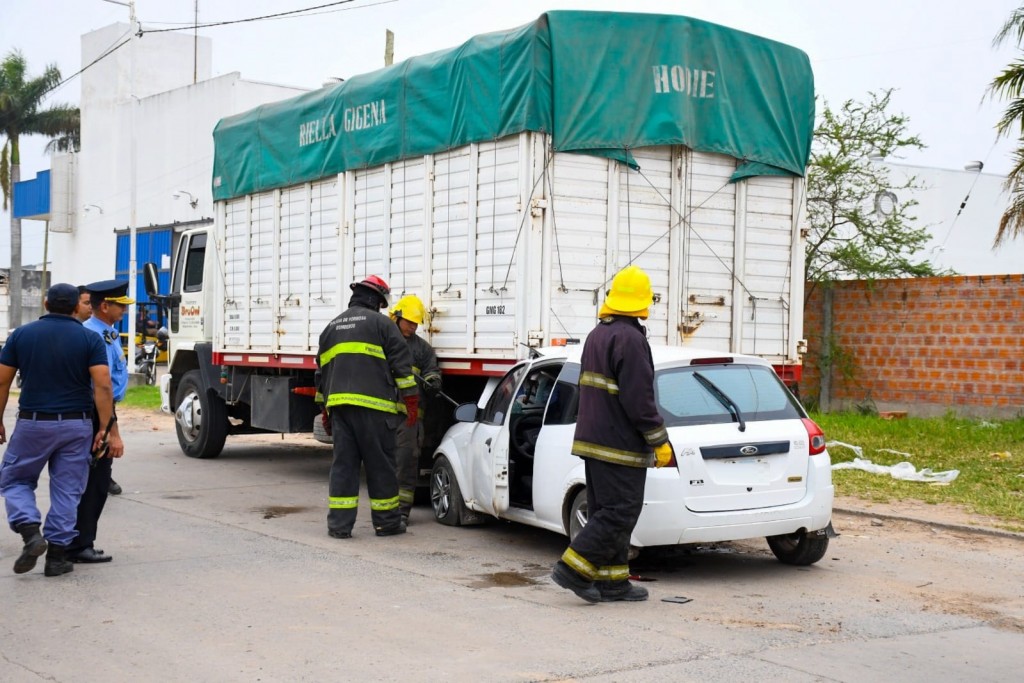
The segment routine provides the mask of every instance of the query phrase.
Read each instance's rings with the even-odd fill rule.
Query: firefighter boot
[[[17,530],[23,536],[24,546],[22,552],[15,562],[13,569],[15,573],[20,574],[25,573],[33,569],[37,562],[37,558],[47,552],[47,543],[41,534],[39,524],[21,524]]]
[[[380,527],[375,529],[376,536],[381,537],[398,535],[406,533],[407,527],[405,520],[401,520],[397,526],[391,527]]]
[[[62,575],[73,571],[74,567],[73,563],[66,559],[65,552],[68,547],[50,544],[46,556],[44,571],[45,576],[50,577]]]
[[[582,599],[590,603],[596,603],[601,601],[601,595],[593,582],[588,580],[573,570],[560,559],[555,565],[551,575],[554,582],[561,587],[570,590]]]
[[[627,580],[620,581],[600,581],[595,584],[600,594],[601,602],[624,601],[644,601],[648,599],[648,592],[646,588],[634,584]]]

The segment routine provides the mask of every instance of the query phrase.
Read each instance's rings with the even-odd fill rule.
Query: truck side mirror
[[[148,262],[143,265],[144,283],[145,289],[147,294],[152,301],[157,301],[159,296],[159,285],[157,268],[156,263]]]

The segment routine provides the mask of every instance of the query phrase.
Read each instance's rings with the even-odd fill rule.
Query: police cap
[[[112,280],[105,280],[92,283],[85,286],[86,290],[92,295],[96,295],[103,300],[124,305],[134,304],[135,300],[128,297],[127,293],[129,286],[128,281]]]

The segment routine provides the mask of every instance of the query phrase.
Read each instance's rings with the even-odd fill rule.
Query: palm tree
[[[61,82],[60,70],[54,65],[48,65],[41,76],[26,79],[27,64],[19,50],[12,50],[0,63],[0,131],[5,138],[0,154],[0,187],[3,209],[7,211],[14,183],[20,181],[20,136],[37,134],[55,138],[53,149],[77,149],[80,129],[80,113],[78,108],[58,103],[43,109],[42,102],[47,94]],[[11,216],[10,328],[21,325],[22,262],[21,221]]]
[[[1024,59],[1018,58],[1009,64],[989,85],[988,94],[1010,101],[997,125],[998,138],[1014,135],[1019,137],[1019,145],[1013,155],[1013,165],[1004,186],[1011,193],[1010,204],[1001,218],[993,247],[999,246],[1004,240],[1024,236]],[[1012,37],[1020,48],[1024,42],[1024,5],[1013,11],[993,41],[993,45],[998,47]]]

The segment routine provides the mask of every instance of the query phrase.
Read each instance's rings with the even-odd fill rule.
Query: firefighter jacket
[[[414,373],[419,375],[425,385],[435,389],[441,388],[441,376],[435,351],[427,341],[418,335],[414,334],[406,339],[410,351],[412,355],[412,369]],[[421,383],[420,388],[421,399],[426,399],[427,393]]]
[[[668,435],[657,409],[654,392],[654,369],[651,351],[642,326],[635,318],[626,316],[608,316],[588,335],[582,352],[578,417],[572,449],[573,454],[631,467],[650,467],[654,461],[652,447],[668,442]]]
[[[412,372],[412,358],[406,341],[393,322],[373,308],[353,299],[348,309],[329,323],[320,335],[317,358],[318,370],[318,392],[327,408],[344,405],[353,405],[389,413],[406,413],[406,408],[400,397],[416,394],[417,388]]]

